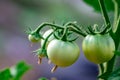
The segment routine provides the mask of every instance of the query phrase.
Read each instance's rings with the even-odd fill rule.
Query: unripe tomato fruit
[[[115,46],[114,41],[113,40],[109,34],[101,35],[102,34],[97,34],[95,35],[87,35],[83,41],[82,46],[83,51],[86,58],[90,61],[94,63],[98,64],[109,61],[114,56]]]
[[[40,38],[35,38],[35,36],[30,34],[28,36],[29,41],[35,43],[40,41]]]
[[[72,42],[64,41],[55,39],[53,40],[49,43],[49,44],[47,48],[47,53],[48,57],[51,61],[53,63],[57,65],[58,66],[62,67],[66,67],[72,65],[79,57],[80,51],[78,45],[76,43]]]
[[[47,36],[51,34],[53,31],[53,29],[50,29],[46,31],[43,35],[43,37],[44,39],[48,37]],[[46,45],[48,45],[51,40],[55,39],[54,35],[52,34],[48,39],[48,41]],[[46,41],[42,39],[41,42],[41,46],[43,46],[44,42]]]

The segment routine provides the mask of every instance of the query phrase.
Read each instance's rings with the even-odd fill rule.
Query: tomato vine
[[[41,48],[36,51],[39,59],[39,63],[41,63],[41,58],[43,57],[47,57],[51,62],[55,64],[55,65],[52,70],[52,72],[54,72],[58,66],[63,67],[69,66],[73,64],[77,59],[79,56],[79,50],[76,44],[72,42],[74,42],[77,38],[73,39],[74,40],[69,40],[68,37],[74,33],[76,33],[73,35],[80,35],[86,38],[83,41],[83,51],[86,56],[87,59],[92,62],[99,65],[99,74],[98,78],[101,78],[105,80],[109,80],[108,79],[114,72],[114,66],[117,54],[116,54],[117,52],[120,40],[120,37],[118,37],[120,33],[120,19],[119,8],[118,4],[116,0],[113,0],[114,6],[115,7],[114,12],[115,12],[113,26],[110,22],[110,21],[106,8],[104,1],[105,0],[98,0],[101,11],[103,17],[104,23],[105,24],[104,29],[98,29],[99,26],[98,25],[97,27],[95,23],[94,26],[89,26],[85,29],[81,28],[83,27],[78,27],[77,23],[75,22],[69,22],[63,25],[59,25],[51,23],[43,23],[37,27],[34,31],[30,31],[28,37],[31,42],[37,42],[41,40],[41,39],[45,41],[42,42]],[[53,30],[52,32],[47,34],[44,38],[40,32],[45,26],[49,26]],[[53,36],[54,34],[54,38],[53,39],[49,41],[49,37],[52,35]],[[65,48],[63,52],[62,50],[62,46],[63,47]],[[68,48],[72,50],[73,51],[69,52]],[[104,44],[101,44],[101,39],[102,41]],[[104,47],[101,45],[104,45],[105,48],[101,48]],[[49,43],[46,42],[50,41],[49,42]],[[59,48],[57,47],[58,45],[59,47]],[[75,54],[72,54],[73,52]],[[99,52],[96,51],[98,50]],[[120,54],[119,51],[118,53]],[[47,45],[49,46],[46,46]],[[78,50],[75,50],[76,49]],[[71,56],[72,55],[72,58]],[[94,58],[96,59],[93,59]]]

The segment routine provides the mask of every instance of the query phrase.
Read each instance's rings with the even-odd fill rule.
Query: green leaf
[[[111,73],[107,72],[106,72],[99,76],[97,77],[105,80],[120,80],[120,68],[119,68],[117,69]]]
[[[30,65],[29,67],[25,62],[21,61],[23,62],[20,62],[14,66],[10,68],[11,75],[13,76],[14,80],[19,80],[24,73],[30,69]]]
[[[99,0],[83,0],[84,2],[93,7],[96,12],[100,12],[100,7],[98,1]],[[114,10],[114,5],[112,1],[113,0],[104,0],[107,11],[109,11],[109,12]],[[118,4],[120,4],[120,0],[117,0]]]
[[[120,56],[120,51],[114,51],[115,55]]]
[[[14,66],[10,68],[7,68],[1,71],[0,72],[0,80],[20,80],[21,76],[31,67],[29,66],[24,62],[22,62],[24,61],[20,62]]]
[[[12,79],[12,76],[9,69],[7,67],[7,69],[0,71],[0,80],[10,80],[11,77]]]
[[[120,68],[118,68],[118,69],[111,73],[109,77],[108,76],[108,80],[120,80]]]

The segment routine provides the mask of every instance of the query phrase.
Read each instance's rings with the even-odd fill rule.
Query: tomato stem
[[[35,31],[36,31],[38,34],[40,30],[45,26],[50,26],[55,27],[61,29],[65,29],[63,27],[50,23],[42,23],[42,24],[38,26],[38,29],[37,27]]]
[[[70,31],[72,31],[83,36],[84,37],[87,35],[79,28],[72,22],[69,22],[64,25],[66,26],[70,26],[68,27],[73,29]],[[38,33],[39,33],[39,32],[42,28],[46,26],[50,26],[58,29],[64,29],[64,27],[62,27],[62,26],[50,23],[42,23],[42,24],[38,26],[39,27],[35,29],[35,32]]]
[[[45,49],[46,47],[47,42],[49,38],[54,32],[54,31],[50,33],[45,40],[43,44],[42,49]]]
[[[64,25],[67,26],[71,28],[75,28],[80,31],[83,31],[78,27],[77,26],[75,23],[76,22],[69,22]],[[72,26],[74,27],[71,27]]]
[[[67,36],[68,28],[66,28],[68,27],[64,28],[64,30],[63,34],[61,38],[61,40],[66,41],[67,41]]]
[[[87,34],[83,31],[85,30],[83,30],[78,27],[77,26],[76,24],[72,22],[68,22],[65,26],[68,26],[69,29],[74,32],[83,36],[84,38],[86,35]]]

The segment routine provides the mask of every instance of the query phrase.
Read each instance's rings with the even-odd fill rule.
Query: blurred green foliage
[[[98,1],[99,0],[91,0],[93,1],[89,0],[84,0],[84,2],[85,2],[89,5],[93,7],[95,11],[100,12],[100,7]],[[106,7],[106,8],[109,12],[114,10],[114,5],[112,0],[104,0]],[[119,3],[117,4],[120,4],[120,0],[115,0]],[[119,6],[120,8],[120,5]]]
[[[14,4],[11,5],[18,5],[16,6],[21,12],[16,16],[18,16],[19,24],[16,25],[19,25],[24,31],[27,27],[31,27],[33,28],[37,26],[42,22],[46,21],[50,22],[54,21],[58,23],[58,25],[60,21],[60,24],[65,23],[69,21],[73,21],[76,20],[81,23],[79,24],[86,24],[86,25],[90,23],[92,24],[93,23],[92,21],[100,23],[100,19],[99,21],[98,18],[94,19],[94,18],[92,19],[83,13],[81,14],[82,11],[78,12],[71,6],[70,5],[60,1],[65,1],[63,0],[11,0]],[[24,73],[29,70],[30,67],[24,62],[21,62],[10,68],[6,68],[6,69],[0,71],[0,80],[19,80]],[[84,0],[85,2],[91,6],[97,11],[99,12],[100,11],[99,6],[97,0]],[[112,0],[105,0],[108,5],[108,11],[113,11],[113,7]],[[0,34],[1,39],[0,38],[0,43],[3,44],[2,47],[5,44],[1,43],[4,41],[4,37],[1,37],[2,36],[4,36],[4,30],[3,32],[1,28]],[[5,23],[9,24],[9,27],[6,27],[6,30],[12,27],[8,22]],[[17,26],[16,31],[19,32],[20,30]],[[43,78],[42,78],[39,80],[48,80]],[[79,9],[82,8],[76,5]],[[7,33],[14,32],[12,31],[11,31]],[[7,13],[3,13],[6,14],[7,16]],[[24,56],[24,53],[23,55],[20,56]],[[9,6],[10,5],[6,6],[9,7]],[[14,17],[12,17],[13,19],[14,19]],[[120,3],[120,0],[118,0],[119,1]],[[75,4],[74,2],[73,4]],[[18,36],[20,36],[19,34]],[[15,21],[16,19],[14,20]],[[1,48],[1,45],[0,47]]]
[[[37,80],[49,80],[47,78],[43,77],[42,77]]]
[[[120,68],[117,69],[111,73],[106,72],[99,76],[97,77],[100,78],[107,80],[120,80],[120,75],[119,77],[120,73]]]
[[[0,80],[20,80],[20,79],[24,73],[30,69],[30,66],[24,62],[22,61],[16,64],[16,65],[9,68],[3,69],[5,70],[0,71]]]
[[[48,22],[52,22],[54,21],[59,23],[60,21],[60,24],[65,23],[69,21],[71,21],[75,20],[75,11],[72,11],[75,9],[73,9],[67,4],[59,0],[55,1],[55,0],[50,1],[48,0],[29,0],[31,1],[27,0],[13,0],[14,3],[18,5],[22,8],[22,11],[20,15],[19,16],[20,22],[23,26],[27,27],[26,26],[32,27],[30,26],[35,27],[36,27],[36,24],[40,24],[40,23],[45,21]]]
[[[1,71],[0,74],[0,79],[3,80],[9,80],[13,77],[12,76],[10,72],[10,69],[7,68],[7,69]]]

